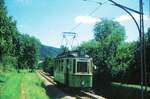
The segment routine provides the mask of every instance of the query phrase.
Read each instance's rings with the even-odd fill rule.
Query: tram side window
[[[77,72],[88,72],[87,63],[88,62],[78,62],[77,65]]]
[[[61,63],[59,59],[59,63],[58,67],[59,67],[58,71],[60,71],[60,69]]]
[[[63,60],[61,60],[61,71],[63,71]]]
[[[54,71],[55,69],[56,71],[57,61],[56,59],[54,65],[55,63],[54,67]]]
[[[76,65],[76,60],[74,58],[73,63],[73,73],[75,73],[76,69],[75,71],[76,67],[75,69]]]

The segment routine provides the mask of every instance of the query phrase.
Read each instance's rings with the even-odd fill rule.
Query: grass
[[[140,85],[127,84],[123,84],[114,82],[112,84],[112,94],[111,92],[112,96],[112,99],[140,99],[141,95],[141,92]],[[150,99],[150,86],[149,88],[148,86],[147,91],[145,94],[145,98],[143,99]]]
[[[17,74],[16,72],[6,72],[8,73],[1,74],[0,77],[0,82],[1,80],[0,85],[0,98],[3,99],[19,99],[20,97],[20,92],[19,94],[20,90],[20,82],[21,76],[20,78],[21,74]]]
[[[26,93],[25,93],[27,97],[27,99],[48,99],[48,96],[46,94],[45,89],[41,88],[42,82],[42,81],[38,76],[37,74],[33,73],[26,73],[24,76],[24,80],[23,80]]]
[[[140,85],[130,84],[125,84],[114,82],[113,81],[112,85],[117,86],[121,86],[129,88],[132,88],[139,89],[140,91],[141,87]],[[150,91],[150,87],[147,87],[147,91]],[[145,86],[144,87],[145,89]]]
[[[49,99],[49,98],[46,94],[45,90],[42,86],[42,81],[35,72],[31,73],[30,73],[25,70],[18,73],[16,71],[8,72],[0,72],[0,99]]]

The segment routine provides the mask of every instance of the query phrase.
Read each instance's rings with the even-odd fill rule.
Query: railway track
[[[77,90],[66,87],[67,86],[57,84],[53,79],[53,77],[46,73],[42,71],[38,71],[38,73],[48,81],[51,83],[57,88],[68,94],[73,98],[71,99],[106,99],[106,98],[96,95],[91,92],[86,92],[82,90]]]

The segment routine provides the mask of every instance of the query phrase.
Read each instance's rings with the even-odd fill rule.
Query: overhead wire
[[[92,0],[82,0],[84,1],[93,2],[94,3],[98,3],[99,4],[95,9],[91,11],[88,15],[89,16],[93,15],[102,5],[108,2],[109,1],[106,1],[102,3],[103,2],[99,2]],[[72,32],[79,27],[82,23],[81,22],[79,23],[73,27],[70,31],[71,32]],[[73,39],[71,43],[71,49],[74,41],[77,36],[77,32],[76,35],[76,36],[73,37]],[[78,42],[77,38],[76,41]],[[79,45],[79,44],[80,43],[76,44]]]
[[[88,15],[89,16],[93,15],[102,5],[108,2],[108,1],[103,2],[103,3],[91,0],[82,0],[84,1],[93,2],[94,3],[98,3],[99,4],[95,9],[91,11]],[[82,23],[81,22],[79,23],[73,27],[70,31],[73,31],[81,25]]]
[[[102,3],[103,2],[99,2],[92,0],[82,0],[84,1],[93,2],[94,3],[98,3],[99,4],[95,9],[91,11],[88,15],[89,16],[93,15],[102,5],[108,2],[107,0],[106,1]],[[71,32],[72,32],[79,27],[82,23],[81,22],[79,23],[73,27],[70,31]],[[69,41],[68,41],[66,37],[64,37],[64,33],[63,36],[63,38],[61,44],[62,42],[62,45],[65,38],[66,45],[67,46]],[[72,42],[71,43],[71,49],[73,44],[73,43],[76,37],[77,37],[77,32],[76,34],[73,38]],[[77,41],[78,43],[78,40]]]

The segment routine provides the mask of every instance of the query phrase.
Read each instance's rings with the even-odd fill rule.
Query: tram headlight
[[[84,86],[85,84],[85,82],[83,81],[81,81],[81,85]]]

